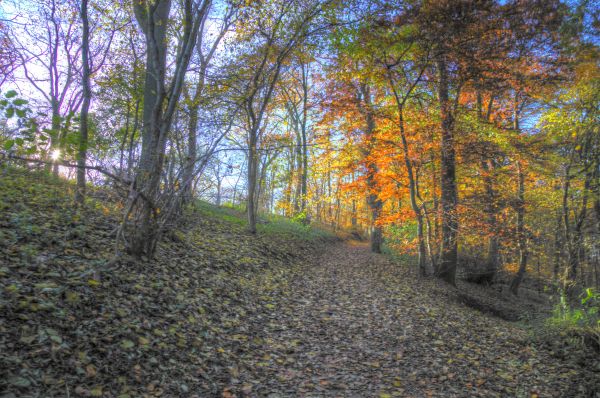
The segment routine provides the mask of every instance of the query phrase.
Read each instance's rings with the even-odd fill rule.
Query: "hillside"
[[[600,363],[577,363],[579,359],[532,340],[528,329],[520,323],[506,321],[463,305],[455,291],[432,280],[417,280],[413,272],[381,255],[371,254],[363,243],[340,240],[327,232],[280,219],[261,224],[256,237],[245,232],[243,218],[235,211],[201,204],[184,215],[182,225],[162,241],[155,259],[140,263],[126,257],[111,263],[114,252],[113,236],[119,210],[102,189],[91,193],[83,209],[72,207],[69,184],[40,175],[5,169],[0,178],[0,387],[3,397],[51,396],[62,397],[289,397],[302,396],[369,397],[482,396],[555,397],[598,396]]]

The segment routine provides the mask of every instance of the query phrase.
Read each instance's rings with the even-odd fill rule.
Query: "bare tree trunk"
[[[134,120],[133,129],[131,133],[129,144],[128,152],[127,173],[128,176],[132,174],[134,163],[134,144],[136,143],[135,136],[139,128],[139,116],[140,98],[136,102]]]
[[[581,207],[575,220],[575,224],[572,229],[571,239],[568,243],[568,249],[569,259],[567,280],[570,290],[576,283],[576,279],[578,271],[580,267],[580,259],[583,257],[582,252],[584,251],[583,244],[583,228],[587,214],[588,194],[591,183],[591,172],[586,172],[582,197]]]
[[[52,137],[50,141],[52,151],[59,151],[59,156],[63,156],[60,152],[60,137],[62,133],[61,130],[61,117],[59,107],[58,100],[52,97],[52,122],[51,120]],[[54,176],[58,176],[59,172],[59,166],[57,161],[55,161],[52,166],[52,172]],[[54,156],[53,152],[51,155]]]
[[[142,141],[142,151],[134,185],[126,211],[125,224],[131,228],[124,234],[130,236],[126,243],[130,252],[137,257],[144,255],[152,256],[161,232],[158,218],[160,211],[157,205],[159,199],[168,135],[182,90],[185,77],[196,41],[200,24],[210,5],[210,0],[203,0],[201,4],[196,5],[190,0],[183,1],[183,31],[177,53],[173,79],[168,89],[165,81],[167,50],[168,43],[167,34],[171,0],[157,0],[153,3],[134,1],[133,5],[136,18],[145,36],[146,46],[146,70],[144,94]],[[133,223],[127,222],[132,212]]]
[[[234,187],[233,195],[232,200],[232,205],[235,206],[236,204],[237,195],[238,187],[239,182],[243,174],[243,170],[240,170],[240,174],[239,174],[235,184]]]
[[[353,194],[351,204],[351,212],[352,210],[351,219],[351,225],[353,229],[356,228],[357,224],[357,202],[355,197]],[[356,182],[355,181],[355,171],[353,171],[352,174],[352,183]]]
[[[301,132],[296,128],[296,160],[297,164],[296,168],[297,174],[295,175],[295,179],[296,184],[294,200],[294,213],[299,214],[302,210],[302,197],[303,193],[302,188],[303,163],[302,140]]]
[[[310,222],[310,216],[306,210],[307,200],[307,190],[308,168],[308,155],[307,134],[308,112],[308,97],[309,93],[308,78],[308,64],[302,64],[302,83],[303,103],[302,116],[301,131],[302,153],[302,161],[301,188],[301,211],[305,213],[305,222]]]
[[[126,144],[129,137],[130,126],[131,112],[131,100],[132,99],[128,98],[127,103],[127,109],[125,119],[125,129],[122,141],[120,145],[119,154],[119,174],[124,176],[124,161]]]
[[[135,185],[137,190],[144,196],[140,199],[135,192],[136,198],[131,200],[136,202],[135,210],[137,222],[129,243],[131,253],[139,257],[144,254],[148,255],[153,252],[156,229],[153,215],[155,211],[155,205],[153,201],[157,196],[164,159],[164,146],[166,142],[166,137],[161,137],[161,121],[163,109],[163,100],[165,96],[165,82],[167,46],[166,37],[168,21],[171,4],[171,0],[158,0],[155,5],[149,5],[145,3],[134,4],[134,8],[138,22],[146,37],[146,71],[145,78],[142,135],[142,148]]]
[[[331,161],[328,161],[327,174],[327,185],[328,199],[328,203],[327,216],[332,224],[333,226],[333,211],[332,194],[331,173]]]
[[[519,287],[524,277],[526,270],[528,257],[527,240],[524,221],[525,211],[525,196],[524,174],[521,162],[517,160],[518,182],[517,213],[517,235],[519,254],[519,268],[517,273],[511,282],[510,287],[511,294],[517,295]]]
[[[441,262],[437,271],[437,276],[450,284],[455,285],[456,272],[458,256],[457,238],[458,234],[458,222],[456,213],[457,197],[454,138],[454,119],[450,108],[448,74],[447,65],[442,55],[437,62],[439,81],[438,91],[440,106],[442,139],[441,148],[441,179],[442,235]]]
[[[418,267],[421,275],[425,275],[429,274],[429,266],[427,263],[427,257],[425,244],[423,218],[422,210],[417,201],[417,187],[412,162],[410,158],[409,150],[405,132],[403,107],[397,98],[398,112],[399,113],[398,122],[404,156],[404,161],[409,181],[409,192],[411,207],[415,215],[417,222],[418,254]]]
[[[563,218],[560,209],[557,213],[556,230],[554,240],[554,255],[553,278],[557,284],[559,280],[560,271],[560,267],[562,252],[562,246],[563,248],[561,229],[562,231],[562,222]]]
[[[256,232],[256,212],[255,214],[256,206],[255,202],[256,200],[256,191],[258,160],[256,152],[256,134],[250,134],[250,144],[248,156],[247,175],[248,184],[247,203],[248,228],[250,233],[255,234]]]
[[[217,178],[217,187],[216,202],[216,206],[220,207],[221,205],[221,194],[222,184],[222,180],[221,178]]]
[[[484,183],[486,195],[485,208],[486,215],[489,232],[487,256],[485,269],[482,275],[478,278],[480,282],[490,284],[493,280],[496,274],[499,264],[499,248],[496,213],[497,209],[496,204],[496,193],[493,186],[493,181],[490,175],[494,167],[493,160],[483,160],[481,166],[484,173]]]
[[[75,202],[83,205],[86,191],[86,169],[85,169],[87,157],[88,135],[88,115],[91,99],[90,76],[89,53],[89,32],[88,9],[88,0],[81,0],[81,5],[80,14],[82,22],[82,56],[83,74],[82,78],[83,90],[83,101],[81,109],[80,122],[80,132],[77,165],[78,165],[77,174],[77,187],[75,195]]]
[[[375,183],[374,179],[376,174],[378,171],[376,165],[370,165],[368,168],[367,185],[369,188],[368,203],[371,210],[372,221],[371,244],[371,251],[377,253],[381,253],[381,248],[383,241],[383,235],[382,226],[377,223],[381,215],[383,203],[375,191]]]
[[[184,186],[183,198],[184,202],[189,203],[192,201],[193,195],[193,182],[197,159],[197,136],[198,116],[199,112],[198,105],[194,104],[190,107],[190,113],[188,123],[188,151],[183,173],[182,178]]]
[[[440,223],[439,198],[437,193],[437,189],[439,178],[435,165],[435,158],[432,158],[432,187],[433,209],[433,213],[434,217],[433,222],[433,239],[435,243],[435,251],[431,258],[434,265],[434,271],[437,272],[438,265],[437,263],[441,256],[440,231]]]
[[[481,167],[485,191],[485,199],[484,204],[488,231],[488,247],[485,268],[481,274],[476,277],[479,283],[491,284],[495,276],[499,263],[499,244],[496,223],[497,223],[496,216],[497,209],[496,202],[496,194],[493,183],[492,173],[495,167],[493,155],[482,154]],[[488,123],[493,106],[493,95],[488,104],[486,116],[483,115],[483,103],[481,91],[477,90],[477,112],[478,120],[482,123]]]
[[[284,215],[290,217],[292,213],[287,205],[292,204],[293,179],[294,175],[294,163],[295,165],[294,152],[295,154],[294,148],[290,148],[289,151],[287,173],[287,178],[285,190],[284,195],[284,201],[286,204]]]
[[[377,164],[368,159],[375,145],[376,137],[374,136],[375,130],[375,120],[371,104],[370,91],[368,84],[362,83],[360,87],[360,95],[361,99],[359,103],[361,111],[365,117],[366,121],[365,131],[366,147],[363,151],[363,155],[366,159],[367,177],[367,185],[368,191],[367,202],[371,211],[371,225],[372,229],[371,234],[371,251],[377,253],[381,253],[381,246],[383,242],[383,234],[382,227],[379,223],[383,203],[379,197],[375,178],[379,172]]]

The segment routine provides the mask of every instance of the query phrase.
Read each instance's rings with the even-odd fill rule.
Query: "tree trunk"
[[[130,136],[129,146],[128,151],[127,174],[129,177],[132,173],[135,159],[134,150],[135,145],[136,141],[135,136],[139,128],[139,116],[140,98],[136,102],[135,113],[134,118],[133,129]]]
[[[54,151],[59,151],[57,156],[59,159],[63,155],[60,151],[61,122],[61,118],[59,106],[57,98],[52,98],[52,119],[51,124],[52,134],[50,142],[51,146],[51,156],[54,158]],[[54,159],[52,167],[52,172],[54,176],[58,176],[59,170],[58,159]]]
[[[83,74],[82,78],[83,90],[83,100],[80,118],[80,132],[77,165],[78,165],[77,174],[77,187],[75,195],[75,202],[83,205],[86,191],[86,168],[88,137],[88,115],[91,99],[90,76],[89,53],[89,32],[88,9],[88,0],[81,0],[81,8],[80,13],[82,21],[82,56]]]
[[[143,255],[152,256],[161,232],[159,227],[158,218],[162,209],[157,207],[160,192],[167,140],[184,82],[185,75],[194,49],[200,24],[212,3],[208,0],[196,5],[190,0],[183,1],[183,31],[177,52],[174,75],[167,92],[165,80],[168,41],[166,37],[171,5],[171,0],[157,0],[152,3],[145,1],[134,1],[133,6],[136,18],[145,36],[146,46],[146,73],[145,78],[142,141],[142,151],[136,176],[127,211],[131,211],[133,222],[128,222],[129,214],[125,218],[126,224],[130,224],[128,249],[134,256],[139,257]]]
[[[485,191],[485,201],[484,205],[486,215],[488,239],[488,247],[485,268],[481,274],[477,276],[478,283],[491,284],[496,274],[499,263],[499,246],[496,215],[497,210],[496,199],[496,194],[493,183],[492,173],[495,167],[495,163],[493,159],[493,155],[483,154],[481,161],[481,167]],[[488,123],[493,106],[493,95],[488,104],[486,116],[483,115],[483,106],[482,93],[478,89],[477,94],[477,115],[480,123]]]
[[[528,257],[527,240],[524,221],[525,211],[525,200],[524,193],[525,195],[524,174],[521,162],[517,160],[518,182],[517,213],[517,234],[519,254],[519,268],[517,273],[510,285],[510,290],[512,294],[517,295],[519,287],[524,277],[526,270]]]
[[[164,147],[166,143],[166,137],[161,137],[161,121],[163,112],[165,93],[164,81],[166,70],[167,40],[166,42],[167,25],[171,4],[171,0],[159,0],[153,12],[149,12],[152,7],[144,3],[134,3],[134,8],[138,22],[146,37],[146,65],[142,133],[142,149],[135,184],[136,190],[134,202],[134,216],[136,220],[136,224],[132,233],[129,249],[133,255],[139,257],[144,254],[150,255],[154,250],[154,242],[156,238],[156,227],[154,218],[155,210],[153,201],[159,190],[160,179],[164,161]]]
[[[255,205],[256,197],[257,171],[258,161],[256,151],[256,134],[251,134],[248,156],[248,161],[247,176],[248,182],[247,205],[248,229],[250,233],[255,234],[256,232],[256,203]]]
[[[217,180],[217,185],[216,202],[216,206],[220,207],[221,205],[221,195],[222,181],[219,177]]]
[[[305,222],[310,222],[310,218],[306,210],[307,200],[307,189],[308,167],[308,155],[307,134],[308,112],[308,97],[309,93],[308,80],[308,65],[302,64],[302,77],[303,99],[303,103],[301,131],[302,151],[302,159],[301,190],[302,194],[301,199],[301,211],[305,213]]]
[[[442,213],[441,217],[442,247],[441,262],[437,271],[437,276],[446,282],[455,285],[458,250],[457,242],[458,228],[458,222],[456,213],[457,199],[454,138],[454,122],[450,104],[449,95],[448,70],[444,57],[440,56],[437,62],[439,81],[438,91],[440,107],[442,141],[441,146],[441,203]]]
[[[589,171],[585,173],[585,178],[583,190],[581,207],[578,214],[573,227],[570,241],[568,244],[569,261],[567,279],[569,290],[573,288],[576,283],[576,279],[579,268],[583,250],[583,228],[587,214],[588,198],[588,194],[591,183],[591,178],[592,174]]]
[[[351,211],[352,211],[351,216],[351,225],[353,229],[355,229],[357,225],[357,202],[354,196],[353,197],[351,202],[352,206]],[[355,181],[355,173],[353,170],[352,175],[352,183],[356,182]]]
[[[414,171],[413,162],[411,159],[408,143],[406,136],[404,116],[404,106],[412,90],[411,88],[401,97],[394,83],[394,78],[388,68],[388,82],[393,92],[397,108],[398,116],[398,126],[401,140],[405,166],[409,182],[409,189],[410,203],[416,219],[417,223],[418,253],[418,267],[421,275],[427,276],[430,272],[430,266],[427,261],[427,255],[424,234],[424,229],[423,210],[417,202],[418,191],[417,182]],[[414,88],[419,79],[416,79],[412,87]]]
[[[492,160],[483,160],[481,165],[484,173],[485,199],[486,197],[485,209],[489,233],[486,266],[482,275],[478,278],[481,283],[491,284],[496,274],[499,264],[499,245],[496,214],[497,209],[496,202],[496,193],[493,186],[493,180],[490,174],[494,168],[494,164]]]
[[[188,126],[188,152],[183,174],[182,178],[184,186],[183,198],[185,203],[191,203],[193,196],[193,190],[192,190],[197,158],[197,130],[199,110],[197,104],[192,104],[189,117]]]
[[[562,231],[562,213],[558,209],[557,214],[556,229],[554,239],[554,256],[553,277],[554,281],[558,284],[559,280],[561,259],[562,255],[562,249],[563,247],[561,229]]]
[[[284,213],[285,216],[291,217],[293,213],[288,206],[292,204],[293,181],[294,171],[294,166],[295,162],[294,157],[294,152],[295,154],[294,148],[290,148],[289,151],[288,161],[287,174],[286,185],[284,193],[284,202],[286,206]]]
[[[296,168],[297,174],[295,177],[296,185],[294,203],[294,212],[297,216],[302,210],[303,195],[302,188],[303,163],[302,156],[303,158],[302,145],[302,136],[300,131],[296,127],[296,160],[297,164]]]
[[[377,223],[380,217],[383,204],[375,190],[374,176],[378,171],[376,166],[372,165],[368,167],[367,185],[369,188],[368,203],[371,210],[372,220],[371,247],[371,251],[377,253],[381,253],[381,247],[383,240],[382,226]]]
[[[381,247],[383,240],[382,226],[378,224],[383,204],[377,193],[379,189],[376,184],[375,178],[379,171],[376,164],[368,159],[375,144],[376,139],[374,135],[375,129],[375,120],[370,101],[370,91],[367,84],[361,84],[361,92],[363,105],[362,113],[365,115],[366,123],[365,137],[367,142],[367,148],[363,150],[363,154],[366,159],[367,177],[367,185],[368,191],[367,202],[371,211],[372,220],[371,221],[372,230],[371,235],[371,251],[377,253],[381,253]]]
[[[404,160],[409,182],[409,192],[411,207],[415,215],[417,222],[418,254],[418,267],[421,275],[425,276],[429,274],[429,267],[427,263],[426,247],[425,244],[423,218],[422,210],[417,201],[417,189],[412,161],[411,160],[404,125],[403,108],[398,104],[399,120],[398,121],[404,156]]]

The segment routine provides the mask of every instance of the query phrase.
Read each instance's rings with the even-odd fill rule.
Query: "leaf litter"
[[[593,396],[598,393],[598,372],[569,358],[557,358],[550,349],[531,340],[526,329],[518,324],[487,316],[450,299],[456,292],[431,280],[419,280],[412,272],[380,255],[370,254],[367,246],[328,239],[309,240],[283,233],[247,234],[235,213],[200,210],[160,245],[156,258],[142,263],[126,258],[106,268],[112,252],[113,227],[118,213],[100,193],[84,209],[72,210],[63,185],[24,175],[0,178],[0,290],[0,391],[3,397],[41,396],[122,397],[378,397],[540,397]]]

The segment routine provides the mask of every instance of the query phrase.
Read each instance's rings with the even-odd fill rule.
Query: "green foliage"
[[[306,224],[306,213],[300,213],[292,219],[280,216],[270,215],[266,221],[257,225],[257,229],[260,235],[275,236],[296,241],[307,241],[311,242],[323,240],[334,239],[334,234],[316,225]],[[242,206],[226,205],[222,207],[215,206],[207,202],[201,201],[197,201],[196,208],[203,216],[212,219],[217,219],[227,223],[236,224],[244,227],[247,226],[246,215]]]
[[[194,205],[195,209],[200,212],[202,216],[208,217],[210,219],[218,219],[226,222],[243,226],[247,223],[243,214],[243,209],[240,207],[226,206],[222,207],[216,206],[202,200],[198,200]]]
[[[0,120],[4,125],[4,131],[0,131],[0,148],[26,156],[37,154],[45,156],[51,142],[55,148],[60,148],[62,158],[74,158],[78,150],[79,144],[79,119],[75,113],[71,112],[65,116],[55,116],[52,120],[52,127],[43,127],[36,117],[47,118],[46,114],[33,115],[33,111],[28,107],[29,101],[19,97],[17,92],[13,90],[0,97]],[[94,140],[96,128],[93,118],[90,118],[90,147],[95,147],[96,143]]]
[[[16,91],[13,90],[6,92],[0,102],[0,114],[6,127],[2,135],[0,135],[0,144],[3,149],[8,151],[16,147],[26,149],[28,154],[32,152],[31,147],[34,140],[34,131],[38,128],[35,122],[30,116],[31,110],[28,106],[28,101],[19,97]]]
[[[303,211],[293,216],[291,220],[295,222],[304,223],[306,223],[307,217],[305,212]]]
[[[334,234],[319,227],[312,224],[308,224],[304,221],[306,216],[298,218],[298,216],[293,219],[289,219],[281,216],[271,216],[267,223],[258,225],[258,231],[267,235],[274,235],[295,240],[312,241],[327,240],[334,239]]]
[[[579,303],[575,306],[570,302],[565,292],[561,290],[559,301],[554,307],[553,314],[547,321],[547,325],[560,331],[560,332],[591,337],[600,345],[600,293],[592,288],[587,288],[580,296]]]

